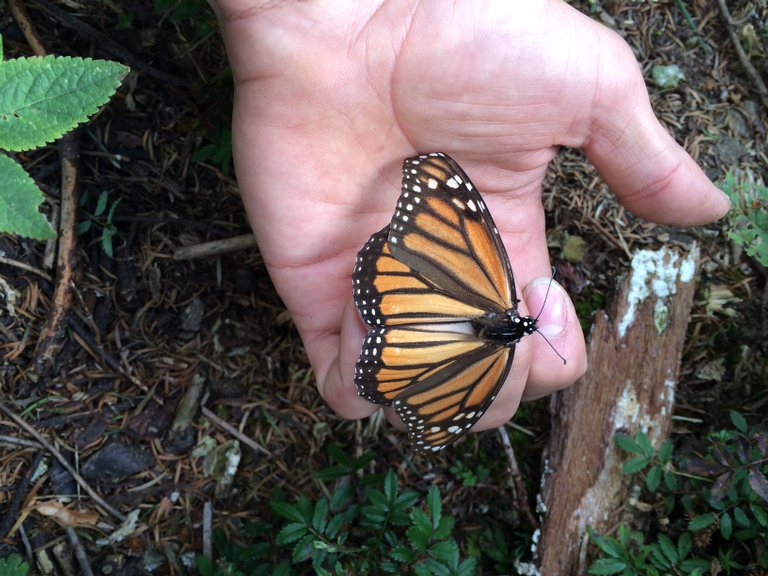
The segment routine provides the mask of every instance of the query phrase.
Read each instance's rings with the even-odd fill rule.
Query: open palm
[[[377,408],[356,395],[352,374],[365,330],[352,304],[351,277],[355,254],[371,234],[390,221],[399,192],[401,160],[418,152],[444,151],[456,158],[482,192],[502,235],[520,288],[550,273],[540,192],[546,168],[560,145],[581,147],[628,209],[655,222],[693,225],[716,219],[728,209],[727,201],[658,123],[651,111],[643,80],[630,49],[618,36],[559,1],[487,2],[428,0],[365,2],[267,2],[251,0],[219,0],[215,3],[235,77],[234,145],[236,168],[243,200],[269,272],[304,341],[323,397],[342,417],[367,416]],[[561,290],[553,290],[540,322],[568,364],[563,366],[540,337],[522,340],[506,385],[478,428],[497,425],[511,417],[522,397],[537,397],[572,383],[586,368],[583,337],[570,302]],[[543,289],[524,290],[521,310],[539,311]]]

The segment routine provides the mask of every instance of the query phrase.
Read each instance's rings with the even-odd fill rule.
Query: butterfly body
[[[438,451],[465,434],[488,409],[505,380],[511,366],[516,343],[536,330],[536,319],[519,315],[512,271],[500,235],[478,191],[458,164],[445,154],[433,153],[404,160],[402,188],[391,224],[374,234],[359,252],[353,274],[353,297],[362,318],[369,327],[355,371],[355,381],[359,395],[373,402],[393,407],[405,424],[411,443],[419,450]]]

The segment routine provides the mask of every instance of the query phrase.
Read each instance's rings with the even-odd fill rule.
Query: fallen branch
[[[585,376],[570,388],[555,395],[551,400],[552,430],[545,452],[541,499],[545,514],[542,522],[538,553],[541,574],[586,574],[588,566],[587,525],[599,533],[608,533],[623,521],[628,521],[624,511],[632,482],[620,469],[625,458],[614,443],[614,435],[619,432],[632,436],[643,430],[657,451],[670,431],[679,366],[693,299],[699,255],[695,245],[685,254],[665,247],[657,251],[643,250],[633,256],[631,273],[620,284],[615,306],[610,315],[598,313],[590,337],[588,356],[590,365]]]
[[[39,337],[35,352],[34,371],[38,378],[46,376],[53,369],[57,355],[61,348],[68,323],[67,319],[73,298],[77,243],[77,186],[78,136],[79,132],[75,130],[62,138],[59,148],[61,156],[62,172],[61,201],[59,229],[59,242],[54,293],[48,317]]]

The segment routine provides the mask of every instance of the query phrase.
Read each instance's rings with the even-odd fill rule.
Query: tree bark
[[[588,569],[586,527],[590,526],[599,533],[613,532],[621,521],[630,486],[628,479],[620,470],[625,457],[618,449],[612,437],[619,432],[632,436],[643,430],[657,450],[669,434],[680,360],[692,304],[699,263],[699,252],[695,244],[687,250],[667,248],[640,251],[633,257],[630,272],[622,281],[611,313],[598,312],[588,346],[589,367],[586,375],[571,388],[555,395],[551,400],[552,430],[544,456],[540,513],[543,518],[538,546],[539,574],[546,575],[586,574]]]

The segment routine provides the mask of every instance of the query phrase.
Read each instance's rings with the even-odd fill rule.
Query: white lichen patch
[[[649,297],[655,298],[654,311],[654,323],[661,332],[666,326],[666,299],[675,294],[678,279],[684,283],[690,282],[693,278],[698,257],[698,248],[694,245],[687,256],[681,259],[678,254],[666,248],[654,251],[650,250],[639,250],[632,259],[629,286],[627,309],[618,326],[618,333],[620,338],[624,337],[628,328],[632,325],[635,319],[638,306]]]

